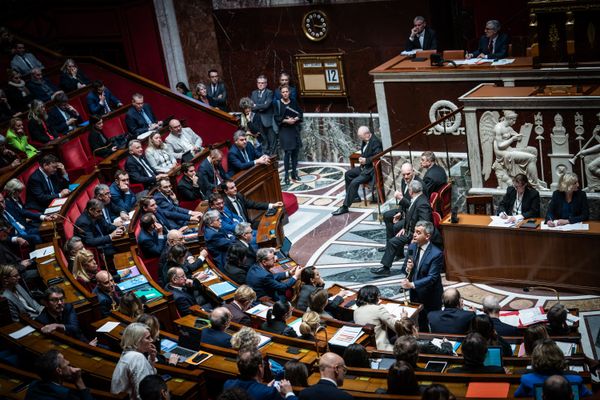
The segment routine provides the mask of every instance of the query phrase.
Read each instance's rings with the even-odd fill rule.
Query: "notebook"
[[[506,382],[470,382],[466,394],[465,398],[504,398],[508,397],[510,387],[510,383]]]
[[[134,288],[134,293],[137,297],[141,299],[145,299],[145,302],[151,302],[162,298],[162,294],[155,288],[150,285],[151,284],[147,284],[140,287]]]
[[[484,366],[497,366],[501,367],[503,366],[502,359],[502,351],[501,347],[491,346],[488,349],[484,362]]]
[[[217,283],[209,286],[209,289],[217,296],[221,297],[229,294],[234,292],[237,288],[229,282],[225,281],[223,282]]]
[[[148,282],[147,278],[143,275],[139,275],[123,281],[117,284],[120,290],[124,293],[128,292],[135,288],[139,287],[148,283]]]

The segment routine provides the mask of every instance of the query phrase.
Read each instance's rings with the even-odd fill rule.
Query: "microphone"
[[[72,220],[65,216],[58,214],[54,214],[56,215],[61,219],[64,221],[66,221],[72,224],[73,227],[79,231],[77,232],[84,233],[85,233],[85,230],[82,228],[76,225]]]
[[[531,291],[532,290],[544,290],[549,291],[554,293],[557,298],[557,303],[560,303],[560,297],[558,291],[553,288],[542,286],[531,286],[523,288],[523,291],[527,293]]]

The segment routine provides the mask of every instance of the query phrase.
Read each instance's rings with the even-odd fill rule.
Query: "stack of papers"
[[[487,226],[496,227],[512,228],[515,227],[520,221],[524,220],[522,215],[518,215],[516,216],[515,217],[515,221],[511,222],[509,222],[508,218],[504,219],[499,216],[490,216],[491,220],[491,222]]]
[[[551,227],[547,225],[544,221],[541,225],[541,230],[545,230],[566,231],[588,231],[589,229],[589,224],[580,223],[568,224],[559,226]]]
[[[362,327],[342,326],[336,333],[328,342],[331,345],[336,345],[346,347],[356,342],[357,339],[361,336],[362,332]]]
[[[547,321],[547,318],[542,307],[532,307],[534,308],[525,309],[517,311],[500,311],[500,320],[505,323],[513,326],[521,328],[538,323]]]
[[[246,313],[251,315],[255,315],[261,318],[266,319],[267,313],[270,308],[271,310],[271,307],[261,304],[259,304],[247,310]]]
[[[113,321],[108,321],[96,330],[96,332],[101,332],[99,333],[105,332],[107,333],[112,331],[112,330],[118,326],[119,326],[119,322]]]
[[[51,255],[54,255],[54,247],[52,246],[48,246],[46,247],[40,248],[33,251],[29,253],[29,258],[32,259],[40,258]]]
[[[417,309],[412,307],[403,306],[397,303],[385,303],[383,305],[386,310],[393,315],[398,318],[401,318],[402,312],[406,312],[408,316],[408,318],[411,318],[414,313],[415,313]]]

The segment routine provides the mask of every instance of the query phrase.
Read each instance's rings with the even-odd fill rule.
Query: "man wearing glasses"
[[[500,22],[497,20],[491,20],[486,23],[484,34],[479,41],[478,49],[471,53],[466,54],[467,59],[472,57],[488,59],[501,59],[509,56],[508,51],[510,39],[507,33],[500,32],[501,26]]]
[[[45,308],[35,320],[44,325],[41,329],[42,333],[47,334],[57,331],[65,334],[71,337],[87,342],[80,328],[78,318],[73,305],[65,302],[65,294],[62,288],[58,286],[50,286],[44,293],[42,302]]]
[[[343,358],[333,352],[327,352],[321,358],[319,364],[320,378],[319,382],[312,386],[303,390],[299,396],[299,400],[352,400],[352,396],[339,388],[343,383],[347,370]]]
[[[214,69],[208,70],[208,74],[210,81],[207,90],[207,96],[209,100],[210,105],[219,109],[226,112],[230,112],[227,105],[227,92],[224,83],[220,79],[218,71]]]

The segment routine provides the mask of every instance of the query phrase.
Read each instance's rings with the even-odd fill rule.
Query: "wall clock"
[[[320,41],[324,39],[327,35],[329,31],[330,25],[329,19],[327,15],[323,11],[319,10],[312,10],[305,14],[302,20],[302,27],[305,34],[308,39],[312,41]]]

